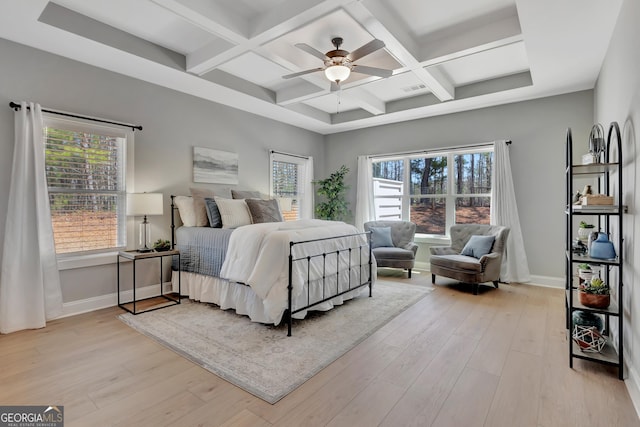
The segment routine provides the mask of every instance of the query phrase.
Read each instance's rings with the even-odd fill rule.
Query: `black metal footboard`
[[[372,297],[372,269],[371,232],[366,232],[295,242],[290,242],[288,269],[288,309],[286,314],[288,330],[287,336],[291,336],[293,315],[300,312],[362,287],[369,286],[369,297]],[[358,236],[366,236],[366,243],[352,244],[345,245],[346,247],[328,252],[316,253],[298,257],[294,257],[294,248],[322,241],[345,239]],[[306,279],[304,283],[307,296],[306,306],[293,308],[293,276],[295,263],[306,263]],[[322,290],[320,299],[311,300],[311,265],[314,259],[322,259],[322,277],[314,280],[321,281]],[[341,254],[347,254],[347,278],[346,288],[340,289],[340,275],[342,271],[340,264]],[[336,256],[336,271],[327,272],[327,264],[326,260],[328,256]],[[335,276],[335,288],[327,292],[326,282]],[[353,269],[358,269],[358,281],[352,284],[352,273]],[[369,255],[363,260],[363,251]],[[367,274],[367,278],[363,272],[363,266]]]

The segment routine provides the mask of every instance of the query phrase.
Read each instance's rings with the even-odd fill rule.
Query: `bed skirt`
[[[259,298],[249,286],[219,278],[190,272],[180,272],[182,295],[196,301],[216,304],[223,310],[234,309],[237,314],[245,315],[255,322],[278,325],[282,320],[282,312],[277,318],[273,318],[269,315],[262,299]],[[345,301],[356,297],[362,293],[368,293],[368,287],[362,287],[308,309],[315,311],[328,311],[337,305],[341,305]],[[304,292],[293,301],[294,308],[307,306],[307,294]],[[174,292],[178,292],[178,272],[172,271],[172,287]],[[294,319],[301,319],[306,318],[307,310],[293,314]],[[320,296],[322,290],[318,289],[318,295],[311,295],[312,301]]]

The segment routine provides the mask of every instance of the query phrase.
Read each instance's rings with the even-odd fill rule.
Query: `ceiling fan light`
[[[327,67],[324,71],[326,77],[329,80],[336,83],[345,81],[349,77],[351,70],[349,67],[342,65],[334,65]]]

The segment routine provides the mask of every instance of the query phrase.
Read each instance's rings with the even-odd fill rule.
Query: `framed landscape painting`
[[[238,154],[230,152],[198,147],[193,147],[193,182],[205,183],[238,184]]]

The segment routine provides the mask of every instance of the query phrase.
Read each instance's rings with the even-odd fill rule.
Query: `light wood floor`
[[[638,419],[623,382],[618,380],[614,370],[588,362],[575,361],[575,370],[569,370],[562,290],[503,284],[498,290],[481,287],[481,294],[473,297],[469,288],[442,285],[278,403],[269,405],[132,330],[115,318],[123,310],[112,308],[51,322],[47,328],[0,336],[0,405],[17,404],[64,405],[66,426],[296,426],[563,426],[640,426]],[[415,272],[412,284],[429,286],[430,275]]]

